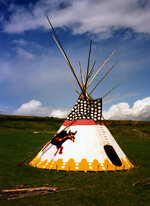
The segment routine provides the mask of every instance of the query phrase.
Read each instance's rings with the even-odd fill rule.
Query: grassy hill
[[[21,131],[26,132],[32,132],[36,130],[39,131],[43,131],[41,132],[47,131],[55,133],[55,132],[60,126],[64,120],[62,119],[53,118],[45,117],[41,117],[23,116],[3,115],[0,115],[0,131],[4,131],[17,132]]]
[[[106,123],[109,129],[130,160],[135,164],[133,160],[134,158],[140,167],[131,170],[118,172],[90,172],[86,173],[82,172],[67,172],[44,170],[35,168],[25,165],[18,167],[16,165],[39,147],[51,139],[64,120],[60,119],[45,117],[30,117],[14,116],[0,115],[0,189],[9,189],[21,184],[24,184],[32,186],[41,186],[44,184],[48,184],[62,188],[76,188],[76,190],[67,192],[53,194],[49,195],[32,197],[28,198],[8,201],[6,200],[0,200],[0,205],[33,205],[37,206],[46,205],[63,205],[67,206],[74,205],[130,205],[132,206],[137,205],[150,205],[150,185],[144,186],[139,185],[132,187],[133,183],[139,180],[150,176],[150,122],[124,121],[107,121]],[[125,151],[125,147],[132,156],[132,157]]]

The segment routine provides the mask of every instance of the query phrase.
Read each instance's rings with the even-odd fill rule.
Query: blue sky
[[[117,51],[112,58],[95,79],[89,88],[89,92],[96,83],[115,62],[119,61],[117,65],[92,94],[93,98],[98,98],[102,96],[113,87],[121,81],[121,85],[117,89],[104,99],[103,110],[106,118],[113,119],[127,119],[150,120],[150,94],[149,96],[150,85],[150,2],[146,0],[128,0],[124,1],[116,0],[109,1],[88,0],[79,1],[59,0],[41,0],[35,1],[0,0],[0,94],[0,113],[9,114],[51,116],[55,116],[64,117],[73,106],[78,97],[66,80],[67,78],[79,89],[77,84],[71,72],[57,46],[51,37],[52,32],[45,16],[47,13],[52,22],[76,73],[79,75],[78,62],[80,60],[83,71],[86,72],[88,53],[90,40],[93,40],[91,59],[91,65],[96,59],[95,73],[115,49]]]

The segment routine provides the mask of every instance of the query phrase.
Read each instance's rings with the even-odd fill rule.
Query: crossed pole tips
[[[113,51],[111,55],[106,59],[102,65],[97,71],[94,75],[92,78],[92,76],[94,72],[94,69],[96,62],[95,60],[94,62],[90,70],[89,71],[90,66],[90,62],[92,45],[92,41],[91,39],[90,43],[87,66],[85,80],[84,77],[81,66],[80,62],[80,60],[78,64],[80,73],[81,81],[80,81],[75,72],[67,55],[59,39],[51,22],[47,14],[46,17],[52,30],[54,35],[51,35],[57,45],[64,57],[78,84],[81,90],[81,92],[79,92],[71,82],[67,79],[67,80],[73,89],[78,93],[80,98],[88,99],[92,99],[91,94],[103,80],[116,65],[119,62],[114,63],[111,67],[105,74],[98,82],[90,92],[87,92],[87,90],[93,81],[97,76],[99,73],[107,63],[113,56],[115,53],[115,51]],[[121,84],[119,84],[114,87],[108,92],[103,96],[100,98],[104,98],[106,96],[116,88]],[[90,79],[91,77],[91,81]]]

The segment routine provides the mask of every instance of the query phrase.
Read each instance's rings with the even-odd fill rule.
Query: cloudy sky
[[[102,96],[118,83],[121,82],[120,86],[104,99],[103,104],[103,110],[104,114],[107,119],[125,119],[150,120],[150,18],[150,1],[146,0],[81,0],[0,0],[0,113],[5,114],[31,115],[64,117],[74,105],[78,97],[66,80],[67,77],[75,86],[79,90],[78,86],[71,72],[57,46],[51,36],[52,32],[45,16],[47,14],[52,22],[76,73],[79,75],[78,62],[81,61],[81,66],[84,72],[86,71],[89,46],[90,40],[92,40],[91,66],[96,59],[95,73],[115,49],[115,54],[95,79],[89,88],[89,92],[117,60],[119,62],[92,94],[93,98],[98,98]]]

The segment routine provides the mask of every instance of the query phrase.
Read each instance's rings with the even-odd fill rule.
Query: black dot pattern
[[[86,119],[93,119],[95,121],[101,120],[102,114],[102,99],[100,98],[101,99],[93,100],[84,100],[78,99],[78,100],[68,116],[67,119],[68,120],[73,121],[71,120]]]

